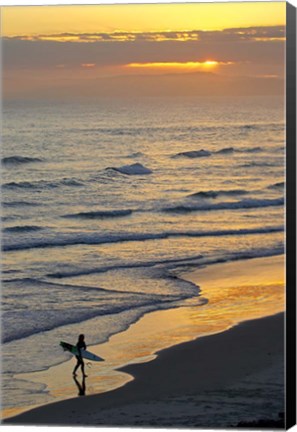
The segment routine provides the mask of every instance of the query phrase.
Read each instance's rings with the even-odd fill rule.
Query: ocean
[[[5,101],[3,108],[2,187],[2,373],[3,408],[9,408],[27,403],[37,384],[21,385],[16,374],[45,370],[70,358],[59,346],[60,339],[75,342],[79,333],[85,333],[89,345],[98,344],[125,330],[148,312],[191,305],[202,306],[207,300],[200,295],[199,287],[178,277],[180,271],[235,260],[277,255],[284,253],[284,235],[285,115],[283,101],[274,97],[226,98],[169,98],[108,99],[57,104],[39,101]]]

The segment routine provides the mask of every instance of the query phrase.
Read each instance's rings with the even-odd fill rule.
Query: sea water
[[[68,356],[59,347],[59,340],[75,342],[79,333],[86,333],[88,345],[104,342],[112,335],[123,331],[149,311],[206,303],[197,286],[178,277],[178,271],[233,260],[282,254],[284,247],[284,204],[285,128],[283,103],[279,98],[186,98],[104,99],[100,101],[52,104],[40,101],[10,101],[3,105],[2,187],[2,341],[3,407],[26,404],[32,390],[29,384],[23,387],[14,378],[15,374],[43,370],[66,360]]]

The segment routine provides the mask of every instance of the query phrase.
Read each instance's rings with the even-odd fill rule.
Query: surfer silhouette
[[[84,362],[82,356],[81,350],[86,350],[86,345],[84,339],[84,335],[82,334],[80,334],[78,338],[78,342],[77,342],[76,346],[78,353],[78,355],[76,355],[77,363],[73,371],[73,375],[74,377],[76,376],[76,372],[79,367],[81,367],[83,377],[87,377],[84,370]]]

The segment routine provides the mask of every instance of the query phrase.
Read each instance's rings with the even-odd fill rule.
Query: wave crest
[[[29,163],[42,162],[42,159],[33,157],[29,157],[21,156],[16,155],[16,156],[5,157],[1,159],[1,163],[5,166],[26,164]]]
[[[41,204],[35,203],[37,202],[21,201],[5,201],[3,202],[2,203],[3,207],[23,207],[38,206]]]
[[[224,202],[212,204],[208,204],[192,205],[183,204],[175,206],[162,208],[164,212],[177,213],[183,213],[183,214],[191,212],[207,211],[220,210],[230,210],[243,209],[258,208],[274,206],[280,206],[284,204],[284,198],[278,198],[276,199],[248,199],[240,201],[232,202]]]
[[[240,153],[256,153],[261,152],[264,150],[262,148],[258,146],[258,147],[241,148],[227,147],[223,148],[216,151],[211,151],[202,149],[200,150],[195,150],[180,152],[174,155],[173,158],[182,157],[193,158],[208,157],[214,154],[223,155],[227,155],[235,153],[235,152]]]
[[[278,183],[274,183],[273,185],[268,186],[268,189],[283,189],[285,186],[285,182],[276,182]]]
[[[178,153],[172,157],[180,157],[195,158],[206,157],[211,156],[211,152],[206,150],[202,150],[204,149],[200,150],[194,151],[196,150],[191,151],[187,151]]]
[[[188,195],[188,197],[195,198],[216,198],[219,196],[232,196],[248,194],[249,193],[247,190],[241,189],[236,189],[232,190],[222,190],[216,191],[212,190],[208,191],[202,191]]]
[[[39,226],[29,225],[26,225],[22,226],[15,226],[3,228],[3,232],[19,233],[26,232],[30,232],[39,231],[43,229],[43,228]]]
[[[51,189],[58,188],[63,186],[72,187],[79,187],[83,186],[83,183],[75,179],[68,178],[64,178],[56,181],[48,181],[44,180],[36,181],[11,182],[3,184],[3,188],[6,189]]]
[[[139,163],[134,163],[136,164],[126,165],[125,165],[121,167],[113,167],[107,168],[107,170],[110,169],[114,171],[118,172],[122,174],[129,175],[145,175],[150,174],[153,172],[148,168]]]
[[[82,212],[78,213],[64,215],[63,217],[70,218],[94,219],[113,218],[118,217],[122,217],[127,216],[132,214],[133,210],[129,209],[125,209],[121,210],[105,210],[107,211],[102,210],[86,212]]]

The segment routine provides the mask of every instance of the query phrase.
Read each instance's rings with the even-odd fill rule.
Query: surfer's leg
[[[84,363],[82,359],[81,364],[81,368],[83,377],[87,377],[86,373],[85,375],[84,367]]]
[[[77,363],[73,371],[73,375],[76,375],[76,372],[81,363],[80,359],[78,358],[80,357],[76,357],[77,359]]]

